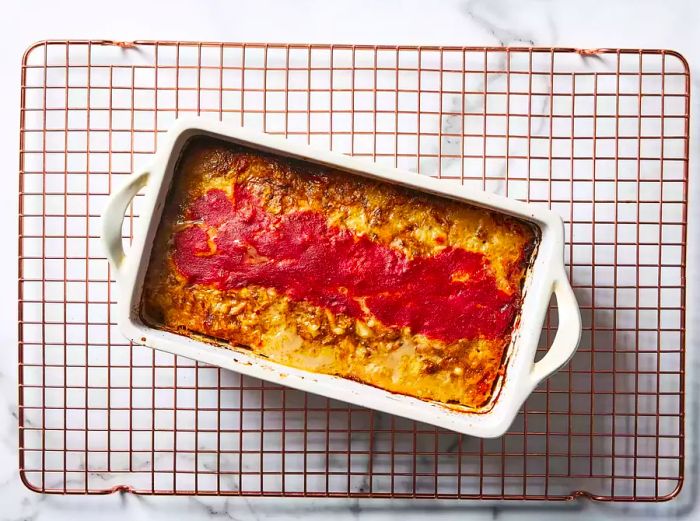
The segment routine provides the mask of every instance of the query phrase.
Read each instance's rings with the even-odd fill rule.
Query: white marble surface
[[[700,62],[699,40],[695,26],[700,19],[700,7],[693,2],[641,2],[632,0],[613,2],[477,1],[435,2],[428,8],[426,2],[264,2],[244,1],[235,6],[228,2],[184,2],[152,3],[124,1],[100,8],[89,2],[71,2],[62,6],[29,1],[8,7],[0,23],[2,59],[0,144],[7,180],[15,175],[18,143],[19,64],[22,51],[33,41],[49,38],[178,39],[182,40],[475,45],[560,45],[586,48],[609,47],[642,47],[669,48],[682,52],[691,64],[691,74]],[[16,253],[13,243],[0,262],[0,283],[7,297],[0,300],[2,344],[5,348],[5,363],[0,370],[0,520],[66,518],[165,518],[179,515],[194,519],[219,518],[245,519],[345,517],[425,517],[427,510],[432,515],[484,518],[527,516],[570,517],[601,515],[616,517],[692,516],[698,483],[694,478],[694,461],[688,460],[688,482],[682,496],[669,504],[629,509],[621,505],[609,506],[578,503],[538,509],[536,505],[510,503],[487,506],[481,504],[383,501],[216,498],[147,498],[131,496],[79,497],[38,496],[24,489],[17,476],[16,393]],[[0,193],[0,212],[14,234],[17,209],[15,183]],[[695,369],[693,326],[699,315],[690,305],[688,320],[689,372]],[[689,302],[693,301],[696,282],[692,265],[689,261]],[[690,243],[689,260],[697,256],[696,244]],[[691,158],[697,153],[697,140],[694,135]],[[695,211],[691,206],[691,238]],[[691,200],[698,192],[691,184]],[[692,398],[688,407],[696,406]]]

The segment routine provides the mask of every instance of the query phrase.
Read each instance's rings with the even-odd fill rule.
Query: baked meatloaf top
[[[184,335],[216,340],[223,346],[243,346],[258,355],[288,366],[353,379],[397,393],[475,408],[489,401],[520,309],[524,277],[538,240],[536,230],[524,221],[480,208],[385,183],[201,137],[188,144],[178,164],[155,239],[143,292],[141,312],[145,324]]]

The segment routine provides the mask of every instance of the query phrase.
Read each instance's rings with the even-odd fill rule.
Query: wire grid
[[[22,76],[19,291],[20,471],[26,485],[41,492],[98,493],[126,490],[143,494],[206,494],[537,499],[662,500],[677,495],[683,480],[684,384],[684,279],[689,108],[689,74],[686,62],[675,52],[648,50],[390,47],[163,42],[55,41],[34,44],[24,57]],[[155,151],[161,134],[178,115],[195,113],[233,121],[267,132],[552,207],[565,219],[567,268],[582,309],[584,329],[580,348],[568,366],[536,390],[507,434],[499,439],[481,440],[282,387],[126,343],[114,326],[115,284],[98,242],[98,221],[108,192]],[[552,339],[557,321],[554,302],[541,339],[541,352]],[[124,236],[128,239],[139,210],[139,197],[125,222]]]

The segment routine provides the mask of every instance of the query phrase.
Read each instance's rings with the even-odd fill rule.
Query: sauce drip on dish
[[[436,255],[409,258],[401,252],[345,229],[329,225],[322,213],[304,210],[278,215],[268,212],[244,185],[235,184],[232,199],[222,190],[212,189],[191,203],[185,212],[188,224],[175,234],[173,260],[178,270],[190,284],[209,285],[222,290],[240,288],[252,285],[271,288],[297,301],[304,301],[362,320],[372,317],[390,327],[409,327],[411,332],[447,342],[479,338],[494,339],[508,333],[519,307],[520,292],[509,294],[499,289],[484,254],[449,246]]]

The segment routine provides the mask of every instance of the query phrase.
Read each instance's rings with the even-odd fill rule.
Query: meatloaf
[[[144,285],[141,309],[142,320],[150,326],[240,349],[291,367],[348,378],[391,391],[423,399],[478,408],[488,402],[502,368],[521,306],[524,279],[538,240],[537,230],[525,221],[474,206],[374,180],[208,138],[197,138],[187,145],[176,168],[155,239]]]

